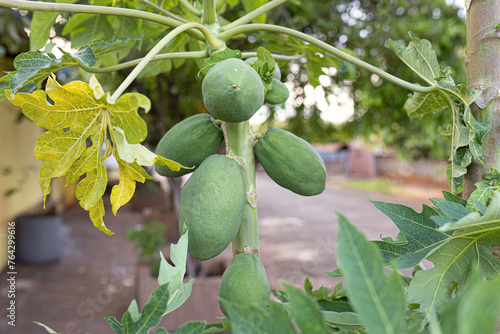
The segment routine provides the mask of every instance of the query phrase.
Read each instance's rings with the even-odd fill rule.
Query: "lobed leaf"
[[[230,319],[232,327],[232,333],[237,334],[266,334],[270,333],[277,334],[290,334],[297,333],[292,323],[283,308],[283,305],[272,300],[269,300],[267,308],[265,311],[260,308],[250,304],[246,305],[235,304],[223,299],[219,299],[228,313],[228,318]]]
[[[298,326],[299,326],[303,333],[315,333],[320,334],[322,333],[327,334],[329,332],[324,323],[322,314],[312,298],[311,298],[298,289],[289,285],[284,285],[288,296],[291,312]]]
[[[418,305],[418,310],[422,315],[420,327],[432,320],[441,309],[451,298],[452,285],[462,285],[473,264],[487,277],[493,277],[500,274],[500,259],[492,254],[491,245],[500,244],[500,194],[496,192],[484,215],[468,209],[467,202],[450,193],[444,192],[444,197],[440,199],[432,199],[438,208],[424,209],[421,214],[417,214],[409,208],[394,204],[374,202],[376,206],[397,224],[406,240],[406,244],[383,241],[377,242],[383,253],[387,254],[397,264],[407,264],[417,263],[425,258],[434,263],[434,267],[430,269],[417,271],[409,284],[407,297],[409,303]]]
[[[432,45],[428,40],[416,38],[411,32],[410,35],[412,41],[406,46],[399,41],[389,40],[386,42],[386,46],[395,52],[398,57],[411,69],[430,85],[435,85],[435,78],[438,78],[441,74],[435,51],[432,49]]]
[[[422,93],[414,92],[408,99],[405,103],[404,107],[409,117],[416,117],[420,118],[427,114],[432,113],[438,112],[449,108],[449,107],[445,100],[441,96],[438,92]]]
[[[339,260],[347,287],[347,294],[355,310],[366,326],[369,333],[392,334],[399,334],[408,333],[408,328],[405,319],[405,296],[397,270],[390,277],[385,274],[382,259],[374,244],[369,242],[345,217],[339,214],[339,230],[337,250]]]
[[[159,285],[169,283],[169,302],[164,314],[166,314],[176,309],[184,303],[191,294],[194,279],[190,278],[186,283],[183,282],[186,269],[188,242],[187,228],[182,234],[177,244],[172,244],[170,247],[170,258],[174,265],[174,267],[168,263],[160,251],[160,254],[161,259],[158,280]]]
[[[421,214],[411,208],[398,204],[372,201],[375,207],[391,219],[396,225],[404,238],[401,243],[401,237],[397,239],[397,242],[392,241],[377,241],[375,243],[381,252],[386,262],[392,263],[399,268],[411,268],[418,264],[437,247],[450,238],[449,234],[438,230],[438,225],[430,218],[434,216],[439,216],[439,212],[434,208],[424,205]]]
[[[95,77],[91,77],[89,84],[79,81],[74,81],[64,86],[59,85],[53,78],[49,78],[45,91],[36,91],[32,93],[19,93],[12,98],[11,91],[7,91],[7,98],[14,104],[22,108],[24,115],[32,120],[39,126],[48,130],[40,135],[35,145],[35,155],[38,160],[43,160],[40,172],[40,183],[45,201],[51,190],[50,181],[56,177],[66,176],[67,184],[77,183],[76,196],[83,208],[88,211],[91,219],[96,227],[108,234],[112,234],[103,223],[104,209],[102,198],[107,185],[107,172],[103,162],[110,153],[118,160],[120,183],[113,187],[111,201],[115,215],[119,207],[128,202],[134,193],[136,181],[143,182],[150,177],[139,165],[167,164],[173,168],[180,168],[179,164],[157,156],[138,144],[146,138],[147,132],[146,124],[138,114],[138,109],[142,108],[147,112],[151,106],[146,96],[135,93],[124,94],[113,105],[106,101],[107,96]],[[109,130],[113,135],[110,142],[107,136]],[[105,143],[106,152],[102,151]],[[121,137],[113,134],[120,133]]]
[[[494,280],[487,281],[483,279],[477,270],[473,270],[464,285],[457,293],[457,297],[447,304],[439,314],[439,323],[440,331],[436,333],[451,334],[474,334],[478,333],[487,334],[493,334],[498,324],[498,316],[500,309],[500,280],[497,276]],[[431,334],[437,332],[431,330]]]

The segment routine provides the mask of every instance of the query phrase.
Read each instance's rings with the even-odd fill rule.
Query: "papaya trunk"
[[[471,107],[472,113],[478,121],[491,125],[491,130],[484,140],[483,151],[484,165],[474,161],[469,167],[464,179],[463,198],[467,199],[475,189],[475,183],[483,181],[482,176],[484,172],[489,171],[493,168],[500,168],[500,154],[498,147],[500,140],[500,98],[491,102],[492,98],[496,97],[500,91],[500,30],[495,28],[499,21],[500,13],[500,1],[476,0],[470,2],[470,6],[467,10],[467,51],[466,55],[467,83],[469,89],[480,89],[484,92]]]
[[[257,199],[255,181],[255,158],[253,148],[253,136],[250,129],[249,121],[235,123],[226,123],[227,141],[227,152],[228,156],[233,157],[240,165],[243,171],[246,184],[246,201],[243,216],[238,234],[232,243],[233,255],[241,253],[250,253],[259,254],[259,237],[258,228]]]

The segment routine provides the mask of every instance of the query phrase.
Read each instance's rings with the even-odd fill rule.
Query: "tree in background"
[[[449,155],[449,143],[435,130],[452,123],[452,113],[443,113],[417,121],[408,117],[404,107],[407,92],[401,88],[385,83],[376,76],[363,70],[342,71],[342,66],[336,71],[328,71],[318,63],[311,62],[302,67],[291,65],[290,78],[294,86],[296,112],[287,122],[286,127],[298,135],[312,141],[338,140],[346,142],[360,136],[370,144],[396,148],[403,157],[412,159],[421,158],[446,159]],[[458,82],[465,82],[464,56],[465,52],[465,29],[463,13],[449,1],[420,0],[400,1],[391,0],[373,1],[369,0],[357,1],[338,0],[319,2],[302,2],[300,7],[289,4],[280,8],[269,20],[281,25],[290,26],[319,38],[329,44],[350,49],[361,59],[369,59],[372,64],[409,81],[415,81],[417,76],[406,70],[406,65],[399,61],[395,53],[384,47],[388,39],[400,39],[411,31],[417,36],[430,40],[443,67],[451,66]],[[324,94],[326,102],[331,94],[338,96],[347,92],[354,101],[354,115],[344,124],[334,127],[324,122],[318,104],[307,100],[306,93],[312,91],[308,84],[322,87],[316,90],[317,97]],[[255,35],[255,44],[264,43],[272,50],[266,35]],[[317,79],[320,74],[330,75],[325,84]],[[278,108],[267,121],[271,123],[277,121],[273,116],[282,111]],[[284,44],[272,40],[273,45]],[[332,58],[332,66],[337,61]],[[309,72],[306,78],[304,70]]]

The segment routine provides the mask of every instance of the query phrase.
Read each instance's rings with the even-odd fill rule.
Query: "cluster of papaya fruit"
[[[166,133],[157,146],[157,154],[176,161],[185,166],[193,166],[193,169],[185,169],[175,172],[163,166],[155,166],[161,176],[176,177],[195,171],[181,191],[179,223],[189,226],[188,249],[194,258],[202,261],[218,256],[238,234],[246,201],[246,184],[242,168],[236,160],[228,156],[215,154],[224,140],[221,122],[235,123],[249,120],[264,103],[279,104],[287,101],[289,93],[287,87],[280,81],[281,73],[278,66],[274,71],[272,81],[266,90],[261,78],[252,65],[257,59],[244,60],[232,58],[216,63],[208,72],[202,83],[202,91],[204,104],[209,114],[198,114],[179,123]],[[323,161],[314,147],[302,139],[285,130],[270,128],[254,145],[255,154],[267,174],[279,185],[301,195],[310,196],[321,193],[325,189],[326,171]],[[233,257],[221,280],[219,298],[236,303],[248,303],[265,307],[270,293],[270,286],[260,258],[252,253],[240,253]]]

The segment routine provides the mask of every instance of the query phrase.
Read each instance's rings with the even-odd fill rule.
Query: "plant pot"
[[[60,257],[62,240],[61,234],[62,226],[62,216],[58,215],[22,215],[18,217],[16,224],[16,260],[20,262],[29,263],[44,263],[57,261]]]

